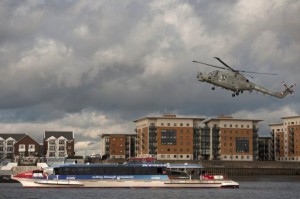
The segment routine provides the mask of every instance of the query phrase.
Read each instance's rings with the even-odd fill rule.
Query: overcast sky
[[[193,0],[189,1],[179,0],[149,1],[135,0],[106,0],[101,1],[87,0],[79,1],[5,0],[0,3],[0,133],[27,133],[41,143],[44,130],[69,130],[75,133],[77,155],[82,153],[87,146],[89,152],[97,152],[99,137],[99,133],[134,133],[134,119],[146,116],[158,116],[164,113],[175,113],[181,116],[213,117],[224,114],[242,118],[263,120],[260,135],[268,135],[267,124],[281,122],[281,117],[299,115],[300,109],[300,97],[299,87],[295,87],[295,97],[287,96],[284,100],[260,94],[247,92],[235,98],[231,97],[232,92],[219,89],[212,91],[209,84],[197,81],[197,72],[209,72],[216,69],[210,67],[193,63],[193,59],[221,66],[213,57],[219,57],[229,65],[237,69],[260,72],[270,72],[278,74],[277,76],[256,75],[252,81],[274,91],[283,91],[282,82],[299,84],[300,70],[300,1],[276,0],[245,0],[237,1],[231,0],[217,1]]]

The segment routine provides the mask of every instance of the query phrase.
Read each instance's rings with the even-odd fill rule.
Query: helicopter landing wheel
[[[215,87],[212,87],[212,90],[215,90]]]
[[[232,97],[235,97],[235,93],[234,94],[233,92]]]

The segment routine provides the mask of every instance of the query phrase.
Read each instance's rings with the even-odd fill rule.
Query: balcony
[[[154,130],[155,131],[157,129],[155,125],[150,125],[149,128],[149,130]]]

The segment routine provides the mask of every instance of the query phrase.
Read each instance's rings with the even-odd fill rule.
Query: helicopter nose
[[[200,71],[197,76],[198,80],[200,81],[204,81],[203,76],[203,75]]]

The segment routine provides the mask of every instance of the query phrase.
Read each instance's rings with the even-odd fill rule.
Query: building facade
[[[198,132],[200,123],[204,118],[181,117],[171,114],[167,114],[160,117],[145,117],[134,121],[136,125],[135,130],[137,134],[136,149],[136,155],[139,156],[146,155],[155,156],[159,160],[190,160],[197,159],[197,153],[199,149],[199,145],[198,140],[193,137],[198,138],[200,137],[194,136],[195,132]]]
[[[13,159],[14,157],[15,149],[14,145],[22,138],[27,134],[0,134],[0,159]]]
[[[73,157],[75,154],[74,145],[75,140],[74,139],[74,133],[71,131],[45,131],[43,139],[44,145],[44,156],[47,158],[56,158]]]
[[[272,161],[274,160],[273,145],[273,141],[272,137],[259,137],[258,140],[258,160],[261,161]]]
[[[136,144],[136,152],[137,156],[144,155],[149,155],[157,157],[158,160],[198,160],[202,159],[209,160],[221,160],[250,161],[258,159],[258,123],[262,120],[241,119],[237,119],[230,116],[222,116],[215,118],[198,118],[178,117],[175,115],[164,115],[160,117],[145,117],[134,121],[136,124],[137,139]]]
[[[40,144],[33,139],[28,135],[25,135],[15,143],[14,148],[14,156],[18,156],[19,158],[30,157],[37,157],[42,155],[40,151]]]
[[[203,122],[199,132],[200,136],[200,154],[202,159],[212,160],[247,161],[252,161],[258,159],[258,123],[263,120],[246,119],[234,118],[231,116],[225,116],[223,115],[216,118],[209,118]]]
[[[101,153],[102,157],[104,154],[107,158],[118,159],[125,159],[136,156],[135,151],[135,146],[137,134],[102,134],[101,137],[101,141],[100,145],[102,154]]]
[[[273,124],[269,125],[271,129],[271,133],[273,142],[274,152],[274,157],[275,161],[300,161],[300,116],[292,116],[290,117],[285,117],[281,118],[283,122],[278,124]]]

